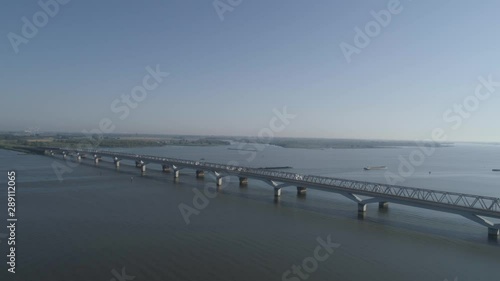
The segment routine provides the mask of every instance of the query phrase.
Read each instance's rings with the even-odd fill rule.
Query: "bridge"
[[[80,162],[83,156],[92,158],[97,166],[102,157],[110,157],[118,169],[122,160],[128,160],[135,161],[136,166],[141,169],[141,174],[145,174],[147,165],[158,164],[162,166],[162,172],[172,172],[175,179],[179,178],[181,169],[195,169],[197,177],[203,177],[206,172],[212,173],[215,177],[217,186],[221,186],[223,178],[233,176],[238,177],[240,185],[247,185],[249,178],[262,181],[269,184],[273,188],[275,197],[281,196],[281,189],[289,187],[296,187],[298,196],[306,193],[307,189],[312,189],[340,194],[357,203],[359,214],[366,214],[366,204],[378,203],[380,209],[387,208],[389,202],[403,205],[457,214],[488,228],[488,236],[497,238],[500,233],[500,224],[491,222],[487,218],[500,219],[500,198],[419,188],[408,187],[335,178],[300,174],[275,170],[262,169],[172,158],[106,151],[80,149],[42,148],[46,154],[53,155],[58,154],[65,158],[73,155]]]

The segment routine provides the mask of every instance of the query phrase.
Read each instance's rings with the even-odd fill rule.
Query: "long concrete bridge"
[[[462,216],[488,228],[488,236],[493,237],[498,237],[500,233],[500,224],[493,223],[486,218],[500,219],[500,198],[419,188],[400,186],[318,176],[300,174],[275,170],[270,170],[228,165],[163,157],[106,151],[56,148],[41,148],[49,155],[61,155],[65,158],[72,156],[78,161],[83,157],[93,158],[97,166],[102,157],[108,157],[112,159],[118,169],[121,160],[128,160],[135,161],[137,167],[141,168],[141,173],[145,173],[147,165],[158,164],[162,166],[162,171],[167,172],[172,171],[175,179],[179,178],[181,169],[195,169],[197,177],[203,177],[205,172],[211,172],[215,177],[217,186],[221,186],[224,177],[234,176],[239,178],[240,185],[246,185],[249,178],[258,180],[268,183],[274,190],[274,196],[279,197],[283,188],[296,187],[298,195],[306,194],[307,188],[340,194],[357,203],[359,213],[363,215],[366,211],[366,205],[372,203],[378,203],[380,209],[387,208],[389,202],[404,205],[456,214]]]

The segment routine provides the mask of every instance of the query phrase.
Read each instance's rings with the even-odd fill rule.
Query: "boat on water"
[[[367,167],[364,167],[364,170],[383,170],[387,169],[387,166],[371,166]]]

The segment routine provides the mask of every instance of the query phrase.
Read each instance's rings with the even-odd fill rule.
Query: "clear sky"
[[[65,4],[33,35],[22,43],[17,42],[18,54],[11,43],[13,34],[23,36],[23,16],[33,23],[33,16],[43,10],[36,1],[4,1],[0,13],[0,94],[0,130],[20,130],[38,128],[43,131],[79,131],[97,128],[101,119],[110,118],[118,133],[202,134],[255,136],[274,116],[273,109],[287,107],[287,112],[297,115],[278,136],[347,138],[406,139],[429,138],[433,129],[439,127],[448,132],[450,140],[483,141],[500,141],[500,87],[473,109],[459,126],[456,112],[449,112],[447,122],[442,115],[474,94],[480,76],[500,82],[499,1],[430,1],[400,0],[399,13],[391,14],[391,21],[370,36],[370,42],[347,60],[340,47],[342,41],[355,47],[356,26],[363,30],[374,17],[370,11],[388,10],[388,0],[343,1],[323,0],[312,1],[300,0],[241,0],[219,0],[222,21],[212,1],[192,0],[135,1],[129,0],[72,0]],[[171,74],[123,119],[111,109],[113,101],[131,93],[132,88],[142,85],[147,65]],[[39,14],[38,22],[43,24],[43,16]],[[221,13],[222,7],[231,8]]]

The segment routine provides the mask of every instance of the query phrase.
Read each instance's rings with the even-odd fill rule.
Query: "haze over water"
[[[282,280],[282,274],[312,255],[320,237],[324,239],[329,235],[332,241],[341,245],[309,276],[308,280],[452,280],[496,280],[500,261],[499,243],[486,238],[486,228],[455,215],[390,204],[388,211],[379,211],[376,205],[369,205],[365,220],[358,219],[356,204],[336,194],[309,190],[305,198],[297,197],[295,187],[285,188],[279,201],[274,201],[272,189],[263,183],[250,179],[247,188],[239,188],[236,177],[197,215],[192,215],[187,226],[178,207],[182,202],[192,206],[193,188],[202,190],[208,181],[215,188],[214,179],[206,173],[204,181],[195,179],[193,171],[182,170],[179,182],[174,182],[171,174],[162,174],[159,167],[149,164],[146,176],[140,177],[139,170],[124,163],[118,172],[110,162],[102,162],[97,169],[89,158],[70,173],[64,175],[64,181],[59,182],[50,166],[56,158],[34,155],[20,155],[15,152],[0,150],[0,170],[16,169],[18,177],[18,268],[13,280],[112,280],[112,269],[120,272],[124,267],[127,274],[141,280]],[[207,161],[225,164],[234,160],[243,166],[261,167],[272,166],[292,166],[294,172],[380,182],[385,182],[383,171],[362,171],[363,166],[384,165],[396,172],[399,155],[408,155],[414,148],[306,150],[268,146],[251,161],[247,161],[248,152],[228,150],[228,146],[214,147],[167,147],[116,149],[129,152]],[[491,168],[500,168],[499,146],[461,144],[447,148],[439,148],[403,185],[500,197],[499,181],[500,173],[491,172]],[[6,243],[0,243],[1,251],[6,253]],[[0,220],[6,220],[5,212],[1,212]],[[2,281],[6,273],[0,274]]]
[[[365,214],[358,214],[358,204],[338,194],[310,189],[298,196],[296,186],[284,187],[278,199],[268,183],[250,178],[247,187],[240,186],[237,177],[224,178],[223,187],[216,187],[214,175],[206,171],[205,179],[197,179],[193,170],[181,170],[180,179],[162,171],[159,164],[149,164],[143,176],[132,161],[121,160],[119,169],[106,157],[97,166],[89,157],[58,179],[52,165],[77,162],[71,157],[35,155],[11,151],[33,151],[35,147],[77,147],[97,141],[111,150],[258,168],[280,167],[297,174],[333,177],[387,184],[386,172],[401,176],[401,159],[409,159],[416,148],[410,140],[440,146],[397,185],[490,196],[500,199],[500,90],[498,16],[500,1],[324,0],[309,1],[227,0],[195,1],[119,1],[24,0],[3,2],[0,11],[0,63],[0,169],[5,197],[0,198],[0,220],[11,226],[0,225],[0,281],[29,281],[282,280],[286,281],[447,280],[499,280],[500,254],[499,218],[490,230],[462,216],[390,203],[386,209],[370,203]],[[257,151],[241,150],[237,141],[271,142]],[[15,182],[6,175],[15,169]],[[386,166],[388,170],[362,168]]]

